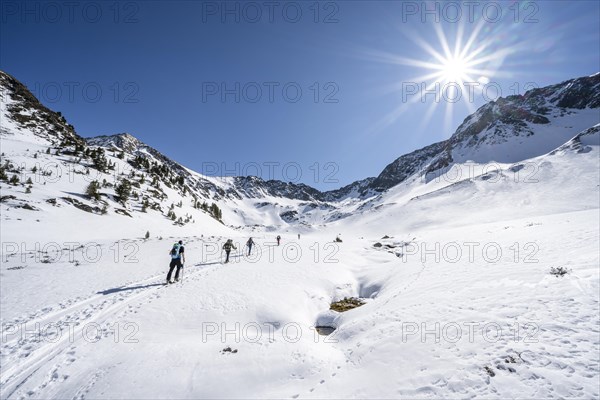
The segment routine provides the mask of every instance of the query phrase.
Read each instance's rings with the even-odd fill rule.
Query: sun
[[[462,57],[458,56],[447,59],[440,65],[442,68],[441,78],[448,83],[455,83],[460,84],[467,79],[468,67],[467,61]]]

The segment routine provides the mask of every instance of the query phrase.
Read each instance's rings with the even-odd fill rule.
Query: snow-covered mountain
[[[380,191],[386,190],[402,182],[415,173],[428,173],[439,174],[444,172],[453,164],[467,161],[513,163],[542,155],[551,151],[565,142],[581,131],[599,122],[600,104],[600,73],[591,76],[574,79],[559,84],[537,89],[532,89],[521,96],[517,95],[497,99],[481,107],[472,115],[468,116],[449,139],[402,156],[387,166],[379,176],[370,184],[371,188]]]
[[[29,140],[43,146],[28,154],[4,154],[2,162],[8,175],[19,174],[26,181],[23,168],[16,166],[16,161],[27,164],[29,171],[40,159],[47,163],[57,158],[64,167],[88,176],[92,170],[102,184],[99,201],[89,202],[84,193],[88,181],[70,180],[69,192],[80,194],[76,201],[66,200],[67,204],[85,210],[103,210],[107,213],[117,212],[123,215],[144,211],[158,211],[162,217],[175,215],[175,223],[191,222],[198,209],[203,212],[214,203],[221,209],[222,219],[227,225],[238,226],[252,225],[281,226],[298,223],[308,226],[325,223],[347,217],[358,210],[365,212],[382,193],[408,180],[430,180],[465,162],[486,163],[515,163],[545,154],[560,146],[582,131],[599,122],[600,98],[600,74],[574,79],[545,88],[529,90],[524,96],[512,96],[488,103],[466,118],[450,138],[402,156],[388,165],[379,176],[358,181],[339,189],[323,192],[306,185],[272,180],[266,181],[258,177],[207,177],[188,169],[127,133],[82,139],[61,115],[46,108],[16,79],[2,72],[0,82],[3,99],[2,112],[2,136],[4,148],[14,139],[25,145]],[[125,180],[133,184],[133,196],[127,203],[120,202],[113,190]],[[183,206],[183,202],[192,207],[170,214],[174,204]],[[28,201],[22,197],[9,204],[22,206]]]
[[[192,171],[128,134],[82,139],[61,115],[44,107],[15,78],[0,72],[0,235],[2,239],[0,274],[0,396],[4,399],[49,398],[474,398],[598,398],[600,258],[598,251],[600,232],[600,73],[486,104],[465,120],[450,138],[398,158],[377,177],[360,180],[338,190],[322,192],[308,186],[250,177],[209,177]],[[183,284],[163,285],[172,242],[181,239],[185,242],[186,263]],[[237,243],[230,264],[223,264],[221,246],[227,237]],[[363,305],[341,313],[333,304],[349,297]],[[248,235],[256,241],[252,256],[246,256]],[[275,235],[282,235],[282,246],[274,244]]]

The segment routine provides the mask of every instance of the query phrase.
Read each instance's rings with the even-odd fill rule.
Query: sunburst
[[[431,102],[423,122],[425,125],[437,108],[445,106],[445,129],[450,129],[454,106],[459,101],[466,105],[469,112],[475,112],[474,93],[478,93],[495,78],[510,76],[508,72],[500,69],[505,58],[510,54],[516,51],[515,47],[507,46],[503,48],[498,47],[494,32],[481,32],[484,24],[481,20],[473,29],[467,38],[463,38],[464,26],[459,26],[452,40],[452,45],[440,25],[434,26],[438,43],[431,44],[415,33],[406,35],[425,53],[423,59],[408,58],[390,53],[368,51],[370,59],[383,62],[414,67],[423,71],[421,75],[390,85],[394,91],[404,90],[406,82],[419,85],[421,93],[429,93],[439,89],[440,95],[435,102],[431,96],[425,98],[420,95],[414,95],[407,100],[403,95],[403,102],[381,120],[377,128],[381,129],[393,123],[416,102]]]

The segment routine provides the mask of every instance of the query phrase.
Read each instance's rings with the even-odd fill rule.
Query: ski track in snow
[[[42,314],[30,320],[18,319],[12,323],[23,324],[31,328],[36,324],[53,324],[57,326],[69,326],[69,324],[95,323],[103,326],[100,334],[103,339],[113,334],[109,328],[111,320],[118,320],[130,313],[135,313],[142,305],[160,297],[163,290],[173,290],[183,285],[185,281],[169,285],[164,285],[165,272],[133,283],[108,295],[101,292],[86,299],[77,298],[63,302],[57,306],[58,310],[52,313],[53,306],[42,310]],[[62,365],[69,365],[77,360],[76,356],[77,342],[84,339],[76,334],[74,342],[69,335],[62,334],[56,343],[51,343],[51,338],[26,336],[2,343],[1,355],[6,358],[3,363],[1,383],[2,389],[2,398],[8,398],[16,394],[22,385],[41,368],[47,367],[48,363],[55,364],[45,381],[35,389],[27,390],[26,397],[33,397],[41,390],[54,383],[68,379],[68,375],[60,375],[59,370]],[[224,264],[219,261],[218,266],[211,265],[222,258],[221,257],[207,261],[208,267],[197,269],[199,265],[185,266],[184,280],[196,281]],[[101,376],[102,372],[93,374],[90,385]],[[85,396],[85,390],[74,397],[82,400]],[[128,286],[135,289],[127,290]],[[138,288],[134,287],[146,284]]]

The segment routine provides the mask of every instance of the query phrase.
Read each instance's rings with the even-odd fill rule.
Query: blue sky
[[[185,165],[200,172],[226,175],[262,172],[262,177],[302,182],[326,191],[375,174],[400,155],[449,137],[468,114],[498,94],[508,95],[600,71],[600,10],[598,1],[445,2],[355,1],[239,2],[157,1],[27,2],[3,0],[1,4],[0,68],[25,83],[48,107],[62,112],[82,136],[128,132]],[[422,91],[439,77],[439,98]],[[444,39],[448,44],[452,57],[444,56]],[[439,69],[438,77],[425,76]]]

